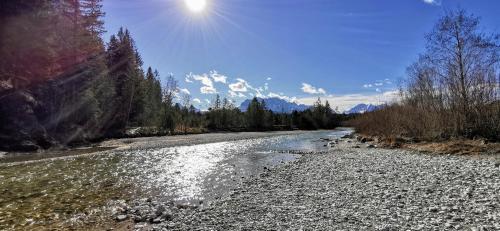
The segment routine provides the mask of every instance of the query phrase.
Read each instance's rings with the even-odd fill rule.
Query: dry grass
[[[467,155],[472,155],[495,154],[500,154],[500,143],[486,143],[482,140],[449,140],[451,141],[435,142],[424,142],[412,144],[407,144],[401,145],[406,148],[423,152],[441,154]]]
[[[500,158],[500,142],[489,142],[484,139],[478,139],[474,140],[468,139],[454,139],[435,141],[422,141],[415,138],[402,138],[374,136],[360,134],[357,140],[362,140],[373,141],[377,143],[379,147],[388,148],[400,148],[414,150],[426,153],[439,154],[466,155],[479,155],[483,156],[488,155],[494,155]]]

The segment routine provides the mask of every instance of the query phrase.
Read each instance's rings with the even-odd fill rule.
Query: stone
[[[173,217],[172,213],[168,212],[169,211],[164,211],[161,216],[162,218],[169,221],[173,219]]]
[[[156,224],[161,223],[162,219],[161,221],[161,218],[156,218],[152,220],[152,223]]]
[[[116,220],[119,222],[124,221],[129,217],[126,215],[118,215],[117,217],[116,215]]]
[[[428,210],[431,212],[438,212],[439,210],[439,208],[437,207],[430,207]]]

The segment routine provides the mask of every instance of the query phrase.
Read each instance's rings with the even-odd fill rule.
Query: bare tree
[[[427,36],[427,51],[425,55],[429,62],[430,71],[436,74],[439,79],[440,83],[444,85],[444,90],[445,102],[455,114],[455,123],[457,132],[462,133],[468,133],[477,121],[477,112],[481,111],[480,107],[485,104],[492,103],[495,99],[493,94],[498,83],[495,77],[497,72],[495,69],[499,61],[499,50],[498,35],[486,35],[479,31],[479,18],[468,14],[463,10],[452,11],[447,12],[445,16],[439,20],[432,33]]]
[[[500,60],[499,56],[500,48],[500,35],[487,35],[479,30],[479,18],[469,14],[462,10],[449,11],[438,21],[432,32],[427,35],[427,43],[426,50],[413,65],[407,69],[408,79],[405,86],[401,86],[401,94],[403,99],[399,105],[394,105],[377,112],[366,114],[355,121],[358,130],[372,135],[417,137],[432,140],[457,136],[472,138],[476,136],[500,140],[500,72]]]
[[[189,94],[185,94],[185,93],[181,95],[182,110],[181,115],[182,126],[183,128],[184,134],[187,134],[187,130],[189,125],[190,119],[189,108],[191,105],[191,95]]]
[[[175,79],[173,75],[169,75],[167,78],[167,80],[165,86],[163,90],[163,99],[164,103],[168,106],[172,106],[173,102],[179,91],[178,87],[178,83],[176,79]]]
[[[167,76],[167,80],[162,92],[163,96],[163,105],[164,103],[163,110],[164,116],[162,124],[162,128],[167,129],[172,135],[175,131],[175,118],[173,107],[173,103],[175,98],[178,94],[178,83],[172,75]]]

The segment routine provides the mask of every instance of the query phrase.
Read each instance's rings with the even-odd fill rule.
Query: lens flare
[[[185,3],[187,7],[191,12],[198,13],[204,11],[206,7],[207,3],[207,1],[205,0],[184,0]]]

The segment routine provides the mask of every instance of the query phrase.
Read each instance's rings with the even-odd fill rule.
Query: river
[[[154,198],[155,200],[202,205],[228,192],[242,181],[262,171],[266,168],[294,160],[304,153],[323,153],[330,148],[321,138],[335,139],[351,132],[348,128],[330,131],[297,132],[284,135],[276,135],[247,139],[218,142],[200,143],[187,141],[180,145],[164,147],[157,145],[140,149],[130,149],[105,151],[90,155],[81,155],[31,161],[8,163],[0,163],[0,230],[9,229],[24,229],[28,227],[57,227],[71,222],[77,216],[99,213],[110,201],[119,199],[130,200],[141,198]],[[226,134],[227,140],[231,140],[231,134]]]

